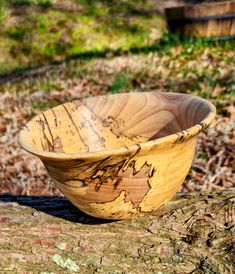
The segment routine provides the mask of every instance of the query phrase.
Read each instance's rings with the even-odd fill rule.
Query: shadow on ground
[[[20,205],[30,207],[36,210],[50,215],[59,218],[77,223],[87,224],[91,225],[109,223],[114,221],[111,220],[99,219],[88,215],[79,210],[64,197],[56,196],[18,196],[4,195],[0,197],[0,202],[14,202]]]
[[[126,51],[121,49],[113,50],[108,49],[100,51],[96,51],[98,50],[72,55],[67,57],[61,61],[52,61],[46,64],[40,64],[37,66],[30,66],[13,70],[6,73],[0,74],[0,84],[4,84],[8,82],[12,82],[21,80],[28,77],[33,77],[44,73],[54,67],[57,66],[63,65],[68,62],[74,60],[89,60],[93,58],[106,58],[115,57],[127,54],[143,54],[153,52],[160,50],[166,46],[165,41],[159,39],[159,42],[152,45],[140,47],[133,47]],[[171,47],[171,45],[168,46]]]

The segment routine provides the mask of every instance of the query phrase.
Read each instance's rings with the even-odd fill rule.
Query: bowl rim
[[[23,132],[25,131],[28,123],[37,118],[41,114],[39,114],[32,119],[27,122],[25,126],[21,129],[18,135],[18,141],[21,147],[28,152],[32,154],[37,156],[42,159],[49,159],[57,161],[70,160],[80,159],[99,158],[101,156],[106,157],[111,155],[113,156],[125,154],[129,152],[134,152],[138,149],[150,148],[155,145],[167,144],[171,145],[176,144],[180,136],[184,135],[184,131],[188,133],[186,141],[196,136],[204,129],[208,127],[208,126],[215,117],[216,113],[216,107],[209,101],[198,96],[181,93],[165,92],[152,91],[150,92],[128,92],[127,94],[153,93],[158,93],[174,95],[178,94],[184,95],[187,97],[191,97],[196,98],[200,100],[210,108],[210,111],[206,117],[198,123],[193,126],[178,132],[162,137],[152,140],[131,145],[118,147],[116,148],[96,151],[82,152],[71,153],[47,151],[36,149],[29,145],[25,142],[22,136]],[[118,94],[108,94],[90,97],[89,98],[109,96],[117,96],[124,93]],[[73,100],[65,103],[72,103],[78,100]],[[61,106],[59,105],[53,108]],[[50,109],[43,111],[45,112]]]

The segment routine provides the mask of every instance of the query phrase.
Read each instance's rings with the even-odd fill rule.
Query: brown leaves
[[[235,122],[233,118],[223,117],[218,115],[211,127],[199,135],[197,149],[192,168],[183,186],[182,190],[187,191],[202,191],[221,190],[225,188],[234,187],[235,183],[235,162],[234,158],[235,152]]]
[[[18,132],[23,125],[31,116],[30,105],[24,104],[24,102],[11,94],[6,93],[0,95],[0,111],[2,114],[0,117],[0,125],[1,123],[0,133],[0,194],[8,193],[14,195],[51,195],[58,192],[51,183],[43,166],[39,159],[30,155],[22,150],[19,146],[17,138],[18,138]]]
[[[231,105],[227,107],[227,112],[230,118],[235,122],[235,106]]]

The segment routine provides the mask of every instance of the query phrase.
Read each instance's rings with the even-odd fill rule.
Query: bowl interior
[[[183,94],[151,92],[152,93],[129,93],[94,97],[67,103],[48,110],[31,120],[21,132],[20,139],[25,144],[33,150],[73,153],[98,151],[116,148],[144,142],[176,133],[191,127],[199,123],[208,116],[211,111],[210,105],[206,101],[199,98]]]

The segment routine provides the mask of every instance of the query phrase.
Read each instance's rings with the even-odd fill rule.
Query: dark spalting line
[[[111,159],[111,156],[107,156],[109,157],[106,157],[103,159],[95,161],[91,163],[82,162],[85,164],[79,165],[79,167],[94,166],[96,164],[97,164],[94,171],[94,172],[98,173],[96,172],[101,168],[99,167],[107,161],[107,160]],[[92,176],[94,175],[93,173]]]
[[[175,140],[174,144],[184,143],[182,142],[187,141],[195,137],[195,135],[190,135],[190,132],[187,131],[187,129],[179,133],[176,133],[178,137],[176,141]],[[196,125],[200,128],[199,129],[198,133],[200,133],[200,132],[208,127],[208,124],[207,124],[203,122],[200,123]],[[185,136],[185,132],[187,133]]]
[[[92,172],[92,174],[88,174],[88,177],[84,179],[79,178],[80,173],[81,175],[81,169],[77,176],[76,175],[65,180],[61,180],[61,176],[60,178],[55,178],[59,183],[65,184],[69,181],[75,181],[75,180],[83,182],[84,185],[88,185],[97,178],[98,182],[95,186],[95,191],[99,191],[102,185],[105,184],[112,182],[113,183],[114,182],[113,186],[115,190],[116,189],[121,181],[122,178],[118,176],[118,174],[121,170],[126,161],[125,159],[119,162],[112,165],[105,165],[104,167],[100,168],[100,166],[110,157],[106,157],[108,158],[103,159],[95,168]],[[94,163],[89,163],[91,164],[87,165],[87,169],[88,169],[94,165]],[[50,174],[54,177],[52,173],[55,173],[52,171],[54,170],[50,171],[50,167],[48,170]],[[100,176],[95,174],[102,171],[103,175]],[[133,170],[133,174],[135,175],[140,171]],[[111,171],[110,170],[112,171],[111,174],[107,174]],[[133,167],[130,164],[129,167]],[[150,164],[146,166],[150,167]]]
[[[183,132],[177,133],[176,133],[178,137],[176,141],[175,140],[174,144],[179,144],[184,142],[190,139],[190,133],[186,130],[181,131]]]
[[[136,160],[132,160],[129,164],[130,165],[128,166],[133,168],[133,173],[132,175],[134,176],[139,173],[139,171],[143,168],[145,167],[143,166],[147,166],[151,172],[149,172],[149,176],[150,178],[154,176],[155,171],[156,171],[154,167],[151,171],[152,165],[153,164],[148,164],[146,160],[138,172],[135,167]]]
[[[183,132],[179,134],[180,137],[179,137],[179,139],[178,139],[177,143],[183,143],[185,141],[185,136]],[[177,135],[178,135],[178,134]]]
[[[101,179],[101,183],[100,181],[96,186],[96,191],[99,191],[102,186],[104,183],[108,182],[109,178],[112,182],[114,181],[113,187],[116,191],[119,185],[122,181],[123,179],[122,177],[118,177],[118,174],[125,162],[125,159],[124,161],[117,164],[121,164],[119,168],[116,171],[114,175],[108,177],[105,182]],[[154,169],[150,172],[152,165],[145,162],[139,171],[133,170],[133,176],[135,176],[140,172],[141,172],[144,167],[148,167],[146,168],[149,169],[148,175],[149,173],[149,177],[152,177],[154,174],[156,170]],[[130,198],[126,198],[126,202],[129,201],[131,201],[133,205],[133,208],[138,208],[140,203],[136,204],[136,206],[131,197]],[[151,186],[148,178],[145,179],[147,180],[146,182],[148,185],[148,191],[143,195],[143,199],[147,194],[148,192],[151,188]],[[119,189],[119,192],[115,195],[114,199],[105,202],[111,202],[115,200],[120,194],[124,189]],[[133,168],[133,166],[129,165],[130,168]],[[141,202],[143,200],[142,198]],[[96,203],[99,204],[99,202]],[[128,196],[127,194],[126,197]]]
[[[137,210],[142,213],[146,213],[150,214],[151,212],[155,211],[154,209],[149,211],[147,211],[141,210],[141,209],[140,205],[143,200],[147,195],[148,197],[148,194],[151,190],[152,187],[150,183],[150,179],[147,180],[149,186],[149,190],[145,194],[143,198],[139,204],[138,207],[136,207]],[[152,174],[154,169],[154,174],[156,170],[155,169],[154,167],[152,171],[152,173],[151,171]],[[150,178],[154,176],[153,175],[151,176],[150,177]]]
[[[102,125],[105,127],[109,128],[112,134],[116,136],[116,138],[120,138],[121,137],[121,133],[119,132],[114,132],[114,129],[118,129],[119,127],[118,123],[117,122],[112,116],[110,116],[106,117],[106,118],[102,120]],[[110,122],[107,120],[111,120]],[[127,136],[122,135],[125,137]]]
[[[62,105],[67,113],[69,118],[74,126],[82,142],[86,148],[87,150],[88,153],[89,151],[89,147],[84,141],[79,131],[79,130],[72,117],[68,110],[64,104],[62,104]]]
[[[53,109],[51,109],[52,112],[54,116],[54,121],[56,128],[58,126],[57,117]]]
[[[102,125],[105,127],[108,127],[113,134],[117,136],[117,138],[124,137],[129,139],[132,140],[135,138],[137,138],[141,136],[134,135],[130,136],[126,135],[123,133],[119,132],[119,134],[117,134],[115,133],[110,125],[115,124],[115,128],[119,129],[119,125],[118,123],[114,117],[109,115],[104,119],[103,119],[99,116],[93,112],[93,110],[89,107],[87,105],[84,101],[83,104],[94,116],[94,117],[98,118],[102,121]],[[121,111],[123,110],[126,105],[127,104],[125,104]],[[110,119],[112,121],[107,121]],[[116,119],[118,117],[117,115]]]
[[[30,130],[28,126],[26,124],[25,127],[28,132],[30,132]]]
[[[201,129],[206,129],[209,125],[208,124],[204,122],[200,122],[199,125],[203,128]]]
[[[109,116],[107,117],[106,118],[102,120],[102,125],[105,127],[110,127],[110,125],[114,125],[117,129],[119,127],[118,122],[113,118],[115,117]]]
[[[114,190],[116,190],[119,184],[122,180],[122,178],[118,176],[118,171],[119,173],[120,168],[117,168],[119,169],[115,172],[117,175],[111,175],[107,177],[106,176],[106,180],[103,180],[102,177],[99,176],[98,180],[99,178],[101,181],[100,180],[101,184],[100,182],[99,187],[98,191],[99,190],[101,186],[108,183],[110,179],[112,182],[112,183]]]
[[[101,170],[103,169],[99,167],[102,166],[105,162],[111,158],[110,156],[107,157],[101,160],[95,161],[97,162],[92,163],[92,165],[96,163],[98,163],[96,167],[94,169],[92,175],[91,173],[91,178],[93,179],[96,173],[100,170]],[[113,165],[108,165],[111,166]],[[114,165],[116,165],[115,163]]]
[[[134,154],[127,160],[124,162],[129,163],[130,163],[133,158],[141,151],[141,146],[138,142],[136,145],[138,147]]]
[[[32,139],[32,140],[34,144],[35,146],[36,144],[36,143],[34,139]]]
[[[107,117],[106,118],[102,120],[102,125],[105,127],[109,128],[112,133],[112,134],[116,136],[116,138],[118,138],[122,137],[127,138],[133,141],[134,141],[135,137],[136,138],[142,137],[134,134],[132,135],[127,135],[120,131],[116,132],[115,131],[116,128],[118,130],[120,128],[118,123],[115,119],[114,117],[110,116],[109,116]],[[112,120],[109,123],[108,119]]]
[[[98,184],[96,184],[95,189],[97,191],[99,191],[102,185],[107,183],[110,180],[115,181],[116,178],[119,178],[118,175],[119,172],[122,168],[125,163],[125,160],[123,160],[119,162],[112,165],[106,165],[106,166],[102,168],[97,170],[97,167],[95,170],[95,174],[93,174],[91,178],[94,179],[98,179],[100,180]],[[106,173],[113,169],[113,168],[117,168],[112,174],[108,176],[104,176]],[[96,174],[101,171],[104,172],[102,176],[96,175]]]
[[[191,140],[191,139],[195,138],[195,137],[194,133],[193,135],[189,133],[191,132],[186,131],[188,132],[187,141]]]
[[[96,162],[96,164],[95,168],[92,168],[95,163],[93,162],[88,162],[84,161],[84,163],[79,162],[77,166],[74,162],[72,170],[78,168],[77,175],[72,177],[67,175],[71,169],[71,163],[64,162],[66,165],[66,169],[63,165],[64,172],[63,177],[61,173],[56,177],[56,167],[50,170],[50,168],[48,165],[48,172],[51,174],[52,178],[54,177],[56,181],[69,187],[78,189],[83,187],[87,187],[88,194],[90,192],[99,195],[102,195],[102,186],[104,185],[108,185],[113,188],[114,193],[111,193],[110,199],[102,202],[102,197],[100,196],[99,201],[94,203],[101,204],[109,203],[113,201],[119,196],[122,191],[125,191],[125,186],[127,183],[119,172],[127,173],[127,175],[133,173],[133,177],[137,175],[139,172],[143,172],[143,180],[137,181],[136,183],[140,182],[140,187],[143,187],[144,193],[143,191],[142,199],[134,194],[131,189],[133,189],[135,182],[134,177],[130,188],[131,192],[126,192],[126,202],[131,201],[133,208],[138,208],[140,204],[151,188],[149,178],[154,175],[155,169],[151,169],[152,165],[145,162],[138,172],[133,166],[134,159],[131,163],[130,160],[138,154],[141,149],[141,147],[138,143],[138,147],[136,151],[133,155],[130,154],[130,159],[123,159],[118,162],[114,164],[109,164],[107,162],[110,158],[110,156]],[[69,181],[78,181],[84,185],[77,186],[75,185],[71,186]],[[90,204],[85,200],[87,199],[79,196],[76,198],[85,204]],[[81,173],[83,176],[85,172],[86,178],[80,179]],[[128,167],[123,171],[123,167],[128,163]],[[142,178],[141,174],[138,178]],[[125,181],[125,183],[122,187],[122,185]],[[93,203],[92,199],[90,203]],[[100,171],[101,177],[99,174]],[[100,192],[101,194],[97,194]]]
[[[100,189],[103,183],[104,182],[100,181],[95,185],[95,190],[97,193]],[[101,178],[99,175],[97,178],[101,179]]]
[[[115,182],[113,186],[114,190],[116,190],[120,183],[121,183],[122,179],[123,178],[119,177],[116,182]]]
[[[108,200],[96,202],[97,204],[104,203],[104,204],[110,202],[114,201],[120,194],[123,191],[125,191],[125,184],[124,186],[120,186],[120,184],[124,183],[125,177],[123,180],[122,174],[120,177],[119,173],[125,163],[125,160],[122,161],[114,165],[110,165],[98,170],[104,172],[102,176],[97,176],[92,180],[97,180],[97,182],[94,186],[94,191],[97,192],[101,191],[102,186],[106,184],[108,184],[113,187],[114,192],[110,194],[112,198]],[[138,207],[140,203],[146,195],[146,194],[151,188],[148,177],[144,178],[141,184],[145,189],[146,187],[146,193],[143,193],[143,197],[140,202],[134,201],[136,200],[135,196],[132,191],[129,193],[127,195],[126,201],[131,201],[133,205],[134,209]],[[145,163],[140,170],[135,172],[135,177],[140,171],[141,173],[144,167],[144,173],[150,174],[150,171],[148,171],[151,167],[151,165],[146,164]],[[89,181],[88,186],[93,182],[89,179],[88,178]],[[132,188],[133,188],[134,181],[133,177]],[[129,168],[133,168],[130,165]]]
[[[139,153],[140,149],[141,151],[141,146],[138,142],[136,145],[138,146],[138,150],[137,150],[136,154]]]
[[[120,196],[123,191],[124,191],[124,195],[125,197],[124,199],[125,203],[130,202],[131,202],[133,210],[134,209],[135,209],[141,213],[150,213],[154,211],[154,210],[149,211],[145,211],[141,210],[141,209],[140,205],[143,200],[148,194],[151,189],[151,186],[149,182],[149,179],[147,179],[147,182],[149,187],[148,191],[144,194],[142,199],[141,200],[138,204],[135,204],[132,199],[128,198],[128,195],[126,190],[122,189],[119,190],[121,191],[119,191],[117,196],[113,199],[108,201],[100,202],[96,202],[96,204],[104,204],[109,203],[114,201]],[[118,189],[117,188],[117,185],[116,187],[114,183],[114,190]],[[121,182],[117,181],[118,184]],[[122,180],[120,177],[120,181]]]
[[[99,167],[103,164],[108,160],[111,159],[111,156],[107,156],[109,157],[105,157],[104,159],[96,161],[97,162],[92,162],[92,166],[94,163],[98,163],[98,165],[94,168],[97,170],[99,170]]]
[[[72,160],[60,161],[62,162],[47,160],[43,160],[45,163],[47,165],[57,169],[58,168],[64,170],[69,170],[76,169],[82,167],[88,166],[91,164],[86,161],[87,160],[75,159],[76,160]],[[92,166],[93,165],[97,163],[100,165],[104,162],[110,158],[110,156],[107,157],[101,160],[99,160],[92,162]]]
[[[47,127],[52,140],[53,149],[54,151],[54,138],[50,128],[50,126],[46,117],[44,113],[42,113],[43,117],[44,117],[45,123]]]
[[[69,187],[78,189],[83,188],[88,186],[85,182],[84,180],[74,179],[69,180],[71,179],[69,179],[63,182],[58,182],[61,184],[66,185],[64,186],[69,186]],[[82,183],[82,186],[78,186],[70,185],[69,182],[73,182],[74,181],[78,181]]]
[[[121,114],[123,110],[126,106],[128,102],[129,98],[129,95],[128,97],[125,101],[125,102],[122,106],[122,108],[118,111],[118,115],[114,118],[113,116],[114,121],[120,114],[120,112]],[[83,104],[97,117],[102,120],[104,118],[102,117],[101,117],[95,113],[94,112],[90,107],[89,108],[86,102],[87,101],[83,101]],[[116,101],[117,100],[114,100],[114,105]],[[109,117],[112,117],[110,116],[106,117],[105,119]],[[107,101],[108,100],[105,100],[105,104]],[[107,115],[107,112],[106,113]]]
[[[134,141],[135,137],[137,140],[137,138],[141,138],[143,136],[135,135],[136,134],[131,135],[127,135],[123,133],[120,132],[118,136],[118,138],[123,137],[127,138],[133,141]]]
[[[101,187],[104,185],[109,183],[109,180],[113,181],[112,182],[112,184],[115,191],[116,189],[117,188],[119,183],[121,182],[122,178],[117,176],[112,175],[105,177],[105,181],[102,177],[103,176],[96,176],[95,180],[96,178],[98,181],[95,185],[94,189],[95,189],[96,192],[99,192]]]
[[[40,140],[43,150],[47,151],[46,150],[46,149],[43,142],[41,138],[40,137]]]
[[[151,179],[152,176],[153,177],[156,171],[157,170],[153,167],[149,175]]]
[[[146,195],[146,193],[144,196],[141,201],[138,205],[135,205],[133,201],[129,199],[128,198],[127,191],[126,190],[122,190],[124,191],[124,196],[125,196],[124,200],[127,204],[127,202],[131,202],[132,206],[132,208],[137,210],[137,211],[141,212],[141,210],[139,206],[142,201]],[[119,197],[121,193],[122,192],[120,192]]]
[[[191,135],[192,134],[188,133],[187,138],[186,138],[182,141],[181,139],[181,142],[178,142],[179,137],[178,138],[173,144],[172,148],[177,144],[184,143],[182,142],[188,141],[194,138],[195,138],[195,134]],[[180,136],[178,134],[176,135]],[[200,130],[199,131],[200,133]]]
[[[54,147],[53,145],[48,138],[45,132],[45,124],[43,120],[41,118],[40,116],[38,121],[42,128],[43,136],[46,141],[47,141],[49,153],[51,151],[53,151]],[[44,146],[43,149],[45,150]]]
[[[183,131],[186,132],[186,137],[187,139],[190,135],[190,134],[187,129]]]
[[[134,176],[138,173],[135,168],[136,160],[132,160],[131,163],[130,161],[128,167],[130,167],[134,170],[133,171],[132,175]]]
[[[63,183],[69,180],[76,180],[83,181],[91,179],[94,179],[93,175],[99,171],[97,170],[101,170],[99,165],[101,165],[111,157],[105,157],[107,158],[90,163],[86,163],[85,161],[81,160],[65,161],[61,162],[62,163],[59,167],[58,164],[59,162],[57,162],[53,165],[51,161],[43,160],[44,165],[47,166],[47,169],[51,176],[56,179],[57,182]],[[80,178],[81,174],[91,167],[92,167],[97,163],[98,163],[96,167],[93,168],[95,169],[90,172],[92,173],[88,175],[87,178],[83,179]],[[78,173],[72,176],[73,177],[69,176],[69,173],[74,170],[77,170],[78,168]],[[61,171],[62,169],[63,178],[59,172],[58,174],[60,175],[56,176],[57,172],[55,171]]]
[[[45,161],[43,161],[44,164],[50,176],[54,179],[55,179],[56,182],[72,187],[76,188],[80,188],[80,185],[79,187],[77,186],[72,186],[68,184],[67,183],[67,182],[72,181],[82,181],[84,184],[84,180],[80,180],[79,178],[75,178],[68,176],[67,176],[63,174],[65,172],[63,172],[59,174],[53,170],[50,169],[50,167],[45,165]]]
[[[208,127],[209,125],[203,122],[202,122],[197,125],[199,129],[198,130],[198,134]]]

